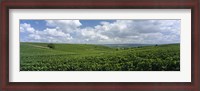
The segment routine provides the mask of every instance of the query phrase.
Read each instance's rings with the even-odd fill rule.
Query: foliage
[[[52,49],[55,49],[55,45],[52,43],[50,43],[46,46]]]
[[[154,46],[150,46],[139,48],[136,47],[134,48],[119,49],[96,45],[82,44],[55,44],[56,48],[55,50],[51,50],[46,48],[34,47],[30,47],[30,45],[44,46],[47,44],[43,43],[21,43],[20,54],[20,70],[23,71],[179,71],[180,69],[180,48],[179,44],[164,45],[160,45],[156,47]]]

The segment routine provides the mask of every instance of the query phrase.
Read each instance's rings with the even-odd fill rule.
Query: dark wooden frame
[[[1,88],[0,90],[5,91],[21,91],[40,90],[44,91],[49,90],[56,90],[54,91],[63,90],[100,90],[121,90],[142,91],[196,91],[200,91],[200,78],[199,46],[199,23],[200,25],[199,14],[199,1],[197,0],[156,0],[158,1],[152,0],[95,0],[97,1],[89,0],[82,1],[80,0],[41,0],[36,0],[32,1],[30,0],[26,1],[22,0],[5,0],[1,2],[1,28],[0,36],[1,38],[1,59],[0,57],[1,64],[0,68],[1,74],[0,82]],[[73,82],[67,82],[63,83],[55,82],[45,83],[47,82],[41,83],[38,82],[34,83],[29,83],[9,82],[9,53],[9,13],[9,9],[191,9],[192,11],[192,55],[192,82],[185,82],[181,83],[173,82],[165,83],[167,82],[147,82],[149,83],[141,82],[129,82],[125,83],[117,82],[83,82],[79,83]]]

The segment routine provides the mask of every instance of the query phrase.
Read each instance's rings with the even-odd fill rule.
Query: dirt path
[[[29,44],[28,45],[35,47],[41,48],[50,49],[47,47],[41,46]]]

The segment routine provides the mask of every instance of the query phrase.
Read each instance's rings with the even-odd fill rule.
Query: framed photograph
[[[194,0],[157,1],[149,0],[138,1],[136,0],[131,1],[127,0],[107,1],[106,0],[96,1],[89,0],[83,1],[78,0],[56,1],[20,1],[15,2],[11,0],[1,2],[1,83],[1,89],[6,91],[27,90],[65,90],[115,90],[148,91],[159,91],[163,90],[172,91],[200,91],[199,68],[199,14],[199,0]]]

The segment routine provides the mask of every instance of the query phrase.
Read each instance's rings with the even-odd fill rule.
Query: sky
[[[164,20],[154,19],[150,20],[146,19],[141,20],[137,19],[138,20],[20,20],[20,42],[35,42],[56,43],[62,43],[95,44],[161,44],[180,43],[180,32],[181,30],[180,25],[181,21],[179,20]]]

